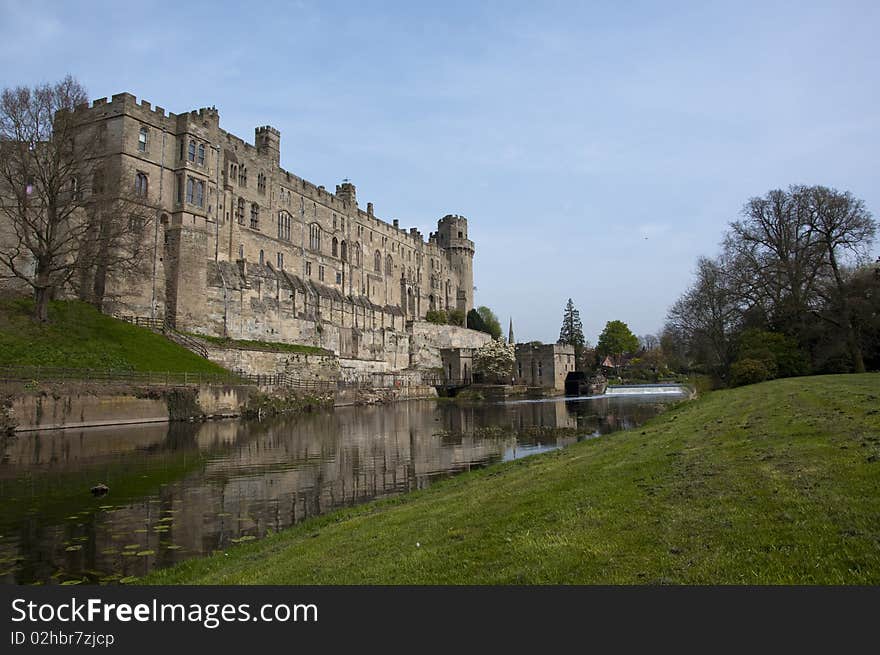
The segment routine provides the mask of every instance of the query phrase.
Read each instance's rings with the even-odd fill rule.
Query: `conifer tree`
[[[582,325],[578,310],[574,306],[572,299],[569,298],[564,311],[564,315],[559,338],[557,343],[572,345],[575,351],[575,358],[576,366],[581,367],[583,354],[586,345],[586,341],[584,337]]]

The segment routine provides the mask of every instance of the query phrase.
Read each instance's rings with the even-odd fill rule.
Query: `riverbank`
[[[566,449],[464,474],[417,492],[341,511],[307,521],[261,541],[236,546],[209,558],[190,560],[142,579],[146,584],[676,584],[877,584],[880,580],[880,496],[880,375],[867,374],[787,379],[718,392],[677,407],[640,428],[576,444]]]

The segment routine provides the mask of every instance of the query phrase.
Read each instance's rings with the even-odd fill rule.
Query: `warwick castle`
[[[107,184],[128,185],[158,211],[154,229],[144,231],[150,242],[150,261],[143,274],[109,281],[105,312],[161,319],[178,330],[239,339],[277,341],[318,346],[333,351],[344,366],[366,373],[440,367],[439,347],[478,347],[488,336],[465,328],[424,323],[427,310],[470,310],[474,304],[473,266],[474,244],[469,238],[466,217],[445,215],[427,239],[415,228],[405,229],[376,217],[372,203],[359,207],[355,185],[345,179],[332,193],[285,170],[280,164],[280,132],[271,126],[256,127],[253,145],[221,128],[218,110],[212,107],[175,115],[125,92],[78,108],[84,125],[91,125],[104,145],[103,166],[115,173],[107,176]]]

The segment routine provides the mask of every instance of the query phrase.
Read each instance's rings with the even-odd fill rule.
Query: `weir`
[[[614,386],[608,386],[604,395],[691,395],[691,390],[684,385],[676,384],[661,384],[622,385]]]

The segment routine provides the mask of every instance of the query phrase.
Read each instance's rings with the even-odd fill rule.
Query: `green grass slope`
[[[102,314],[86,303],[71,301],[57,301],[50,304],[50,323],[44,326],[31,321],[32,300],[0,300],[0,366],[36,366],[97,369],[120,371],[154,371],[224,373],[224,369],[147,329],[135,326]]]
[[[880,374],[789,379],[719,392],[675,408],[641,428],[584,442],[560,451],[465,474],[419,492],[313,519],[267,539],[231,548],[225,553],[152,573],[144,582],[159,584],[403,584],[593,583],[878,584],[880,575]]]

